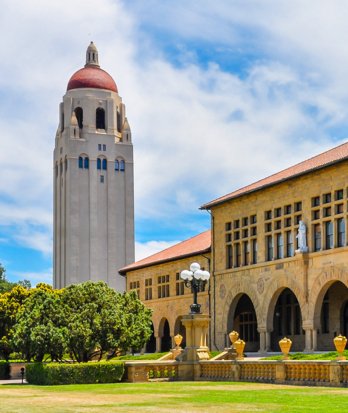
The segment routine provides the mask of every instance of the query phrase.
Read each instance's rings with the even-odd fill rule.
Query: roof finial
[[[91,42],[87,49],[86,54],[86,63],[85,67],[88,66],[95,66],[99,67],[98,55],[98,51],[96,47],[93,42],[92,40]]]

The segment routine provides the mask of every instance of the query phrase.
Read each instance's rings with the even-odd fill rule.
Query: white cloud
[[[154,219],[192,229],[193,221],[184,223],[187,216],[197,214],[199,205],[238,187],[302,160],[333,145],[332,129],[339,130],[338,143],[346,137],[341,131],[348,126],[347,110],[348,90],[348,50],[343,40],[348,36],[347,20],[348,6],[336,0],[326,4],[312,0],[307,2],[247,1],[178,1],[174,3],[155,0],[129,2],[99,0],[97,8],[95,2],[79,0],[43,3],[39,0],[5,0],[0,17],[0,34],[7,39],[2,46],[2,75],[0,79],[1,176],[0,183],[0,225],[15,225],[18,233],[13,235],[14,241],[47,254],[51,249],[52,207],[52,153],[58,117],[58,106],[70,76],[84,64],[84,52],[90,40],[94,40],[99,49],[101,65],[115,78],[127,109],[134,139],[136,211],[138,219]],[[244,49],[254,55],[242,75],[225,70],[214,61],[199,66],[196,50],[189,49],[195,43],[204,42],[217,53],[242,54]],[[165,40],[162,30],[178,38],[174,45],[182,54],[179,67],[172,63],[160,46]],[[137,259],[164,248],[172,243],[150,241],[137,244]]]
[[[155,240],[157,241],[150,241],[142,243],[140,242],[136,242],[135,245],[135,260],[137,261],[150,256],[158,252],[168,248],[176,244],[181,241],[173,241],[169,242],[165,241],[159,241]]]
[[[46,283],[52,285],[53,281],[53,268],[49,268],[42,271],[34,272],[28,272],[24,271],[20,272],[15,272],[11,274],[11,281],[29,280],[31,283],[32,287],[33,287],[37,286],[35,285],[41,282]]]

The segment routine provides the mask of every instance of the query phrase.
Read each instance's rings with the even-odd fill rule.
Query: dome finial
[[[91,42],[87,49],[86,54],[86,63],[85,67],[90,66],[95,66],[99,67],[98,55],[98,51],[96,47],[93,42],[92,40]]]

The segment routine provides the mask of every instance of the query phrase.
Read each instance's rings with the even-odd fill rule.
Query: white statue
[[[295,251],[297,252],[302,252],[300,253],[308,252],[307,242],[306,237],[306,227],[305,223],[301,220],[299,223],[298,233],[296,237],[298,240],[298,250]]]

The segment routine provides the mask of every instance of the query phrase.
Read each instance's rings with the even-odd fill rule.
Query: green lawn
[[[0,412],[13,413],[40,413],[44,412],[57,413],[68,413],[131,412],[180,413],[231,412],[235,413],[244,412],[288,412],[294,413],[298,412],[329,413],[348,411],[348,389],[334,388],[289,386],[251,383],[211,382],[154,382],[150,383],[133,384],[123,383],[103,385],[40,386],[18,385],[0,385]]]
[[[293,353],[289,354],[290,359],[293,360],[336,360],[339,354],[335,351],[331,351],[333,352],[319,353],[315,354],[299,353]],[[278,360],[282,359],[282,358],[281,354],[276,356],[272,356],[263,358],[263,360]],[[343,354],[348,360],[348,350],[344,350]]]

